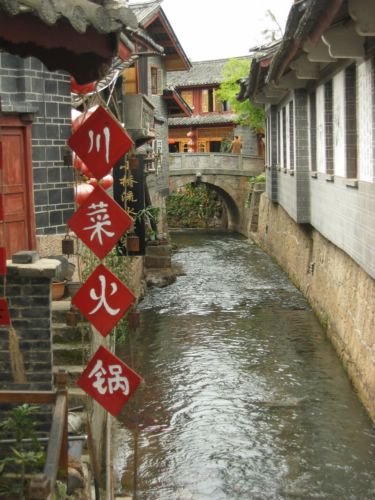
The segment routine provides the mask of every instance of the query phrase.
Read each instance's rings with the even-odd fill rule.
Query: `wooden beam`
[[[275,87],[288,90],[292,90],[298,88],[305,88],[307,84],[308,79],[298,79],[293,71],[289,72],[283,76],[277,84],[275,82]]]
[[[0,403],[21,404],[25,403],[30,404],[51,404],[55,402],[56,398],[56,392],[52,391],[0,391]]]
[[[263,91],[264,95],[268,98],[276,98],[280,99],[284,97],[286,93],[286,90],[279,87],[276,87],[272,84],[263,89]]]
[[[375,4],[373,1],[363,0],[348,0],[348,10],[349,14],[355,22],[355,27],[356,31],[359,35],[366,36],[375,36]]]
[[[307,59],[312,62],[336,62],[336,59],[329,54],[328,47],[322,40],[318,40],[320,41],[314,46],[309,40],[303,45],[303,49],[307,54]]]
[[[365,54],[364,47],[364,40],[356,31],[354,23],[344,24],[333,26],[322,35],[323,42],[328,46],[328,50],[331,57],[348,59],[357,58],[363,58]]]
[[[53,488],[54,486],[59,468],[59,465],[61,465],[65,478],[67,474],[67,448],[68,444],[67,437],[67,393],[63,391],[58,393],[54,410],[47,452],[46,461],[44,469],[44,473],[50,481]]]
[[[319,63],[313,63],[309,61],[306,54],[302,54],[302,55],[290,63],[290,66],[295,72],[297,79],[319,79]]]

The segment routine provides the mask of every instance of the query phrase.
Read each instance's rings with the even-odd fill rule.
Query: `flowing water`
[[[115,431],[116,448],[114,466],[118,480],[118,492],[140,500],[234,500],[289,499],[375,499],[375,432],[323,330],[305,300],[274,262],[256,246],[238,236],[225,233],[180,232],[172,234],[179,249],[173,258],[187,273],[165,289],[152,289],[141,303],[141,324],[117,354],[144,377],[144,384],[124,408]]]

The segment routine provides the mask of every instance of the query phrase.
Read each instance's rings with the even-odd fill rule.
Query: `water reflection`
[[[375,499],[375,437],[372,427],[323,331],[302,296],[290,283],[274,262],[254,245],[238,237],[225,234],[185,232],[173,235],[180,248],[174,258],[187,272],[168,288],[153,290],[141,304],[142,314],[140,329],[131,335],[127,344],[119,355],[144,377],[145,383],[124,409],[116,433],[116,465],[120,492],[141,500],[202,500],[293,499]]]

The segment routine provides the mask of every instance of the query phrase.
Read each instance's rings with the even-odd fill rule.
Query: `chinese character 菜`
[[[91,211],[86,214],[90,217],[90,221],[94,224],[93,225],[84,227],[84,230],[91,231],[90,242],[96,237],[101,245],[103,245],[103,236],[112,237],[116,234],[105,228],[112,225],[107,209],[108,209],[108,205],[102,201],[97,204],[93,203],[88,207]]]

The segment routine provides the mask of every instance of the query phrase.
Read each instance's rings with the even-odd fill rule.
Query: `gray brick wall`
[[[50,390],[52,386],[52,360],[51,337],[50,279],[46,277],[24,277],[16,275],[8,274],[7,281],[6,293],[12,324],[19,342],[19,347],[22,354],[26,378],[26,383],[16,384],[13,380],[10,357],[10,335],[7,328],[0,327],[0,385],[5,390]]]
[[[0,86],[1,106],[2,112],[23,113],[29,112],[34,114],[34,120],[32,126],[32,154],[36,229],[38,235],[46,235],[61,234],[65,232],[67,220],[74,211],[73,180],[73,172],[66,142],[71,132],[71,118],[70,77],[62,72],[49,72],[40,61],[34,58],[23,59],[19,57],[4,53],[0,53]]]
[[[345,252],[367,272],[370,276],[375,277],[375,264],[373,253],[375,246],[375,187],[374,183],[349,180],[336,175],[332,179],[328,178],[325,173],[313,173],[317,178],[312,178],[312,173],[309,169],[308,126],[307,113],[307,96],[305,90],[297,90],[294,95],[295,109],[295,142],[296,162],[295,171],[276,169],[272,166],[267,171],[267,195],[273,201],[277,201],[297,223],[309,223],[326,238],[332,243]],[[272,129],[271,139],[274,143],[271,148],[273,152],[276,141],[275,133]]]

